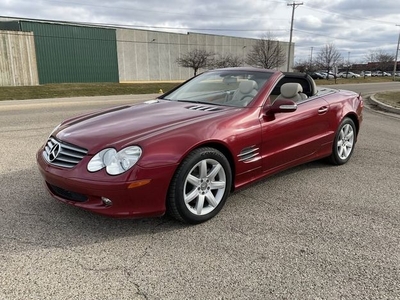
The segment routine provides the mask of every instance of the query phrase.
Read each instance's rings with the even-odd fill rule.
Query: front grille
[[[86,149],[73,145],[62,142],[57,140],[52,137],[50,137],[43,151],[43,156],[47,162],[51,163],[50,164],[65,168],[72,168],[78,164],[88,152]]]
[[[82,194],[77,193],[69,191],[53,185],[47,184],[50,190],[56,195],[64,199],[77,202],[84,202],[88,200],[88,197]]]

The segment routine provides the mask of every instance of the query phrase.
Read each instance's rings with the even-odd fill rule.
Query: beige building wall
[[[257,40],[255,39],[194,33],[183,34],[131,29],[116,29],[118,55],[119,77],[121,82],[150,81],[180,81],[185,80],[193,76],[193,70],[190,68],[182,68],[175,62],[179,57],[195,49],[202,49],[219,54],[230,54],[245,59],[248,53]],[[287,54],[288,42],[280,42]],[[286,64],[281,68],[282,72],[286,70]]]
[[[34,37],[32,32],[4,31],[0,31],[0,86],[18,86],[37,85],[39,84],[34,41]]]

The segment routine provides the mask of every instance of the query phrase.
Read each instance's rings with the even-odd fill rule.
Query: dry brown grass
[[[0,100],[17,100],[32,99],[53,98],[68,97],[91,96],[121,95],[128,94],[144,94],[159,93],[161,88],[165,93],[179,84],[180,83],[168,83],[162,82],[156,83],[151,83],[90,83],[68,84],[50,84],[35,86],[7,87],[0,87]]]
[[[319,85],[324,85],[345,84],[352,84],[371,83],[388,82],[393,80],[393,78],[391,77],[361,77],[357,78],[336,78],[336,84],[334,79],[325,80],[327,79],[320,79],[316,80],[316,84]],[[400,80],[400,77],[396,79]]]
[[[88,83],[66,84],[50,84],[35,86],[9,87],[0,87],[0,100],[16,100],[31,99],[52,98],[69,97],[90,96],[136,94],[141,94],[158,93],[161,89],[166,92],[179,84],[179,82],[145,82],[141,83]],[[340,78],[336,79],[336,84],[353,84],[362,83],[385,82],[391,81],[392,77],[366,77],[365,79],[361,77],[362,78],[352,78],[346,79]],[[316,80],[317,85],[335,85],[335,80],[319,79],[321,80]],[[388,100],[396,102],[395,96],[389,95]]]
[[[383,103],[391,106],[400,109],[400,91],[387,91],[389,92],[385,92],[377,93],[375,96],[376,100],[377,100]]]

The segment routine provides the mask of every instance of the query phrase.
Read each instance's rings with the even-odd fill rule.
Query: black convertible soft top
[[[314,96],[317,92],[317,90],[315,82],[308,74],[304,73],[287,72],[283,72],[284,76],[277,84],[274,88],[271,94],[274,95],[279,95],[281,86],[286,83],[292,83],[290,82],[298,83],[302,86],[303,90],[303,93],[307,95],[309,97]]]

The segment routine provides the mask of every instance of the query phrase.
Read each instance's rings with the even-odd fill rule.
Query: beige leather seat
[[[257,94],[258,90],[258,86],[256,82],[252,80],[248,80],[244,81],[241,81],[239,85],[237,90],[234,93],[232,97],[231,102],[239,103],[243,106],[246,106],[254,97]]]
[[[291,100],[295,102],[298,102],[308,98],[306,94],[302,93],[304,91],[303,90],[302,86],[298,83],[286,83],[281,86],[280,90],[281,94],[275,99],[286,99]]]

